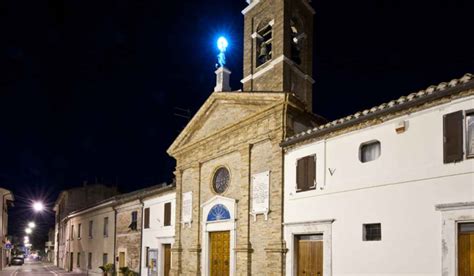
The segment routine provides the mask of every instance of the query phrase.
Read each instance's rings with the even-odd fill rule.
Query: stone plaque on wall
[[[182,198],[182,221],[183,225],[189,225],[190,227],[192,220],[192,193],[191,191],[189,192],[183,193]]]
[[[268,219],[269,205],[269,191],[270,171],[264,172],[252,175],[251,182],[252,188],[251,198],[252,206],[252,211],[250,212],[254,217],[255,221],[257,214],[263,214],[266,220]]]

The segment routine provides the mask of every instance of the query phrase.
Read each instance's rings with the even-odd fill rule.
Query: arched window
[[[300,65],[302,61],[302,57],[303,45],[305,36],[306,36],[297,20],[296,19],[292,19],[290,23],[291,39],[291,58],[296,64]]]
[[[226,220],[230,219],[230,214],[228,209],[222,204],[216,204],[216,205],[212,207],[208,214],[207,219],[208,222],[213,221]]]
[[[263,21],[266,22],[262,24],[257,28],[256,43],[256,68],[264,64],[268,61],[272,59],[272,24],[268,21]]]

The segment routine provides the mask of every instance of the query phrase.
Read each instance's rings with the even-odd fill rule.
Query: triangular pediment
[[[239,123],[249,118],[275,104],[284,100],[284,93],[248,93],[230,92],[226,93],[220,92],[216,92],[211,95],[176,139],[168,150],[170,154],[186,146],[207,138],[219,132],[224,129]]]

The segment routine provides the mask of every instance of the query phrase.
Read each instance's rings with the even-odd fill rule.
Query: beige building
[[[6,248],[9,242],[7,237],[8,233],[8,208],[12,206],[12,202],[14,201],[14,197],[12,193],[8,190],[0,187],[0,196],[2,199],[0,214],[0,237],[1,241],[0,258],[0,270],[7,266],[11,257],[11,250]]]
[[[175,185],[160,184],[129,193],[115,196],[81,209],[69,213],[60,222],[64,230],[63,234],[64,240],[62,246],[64,253],[63,261],[58,266],[66,270],[93,275],[103,275],[100,267],[110,263],[115,265],[118,271],[125,267],[140,274],[140,264],[142,240],[143,201],[173,190]]]
[[[55,253],[54,264],[60,267],[67,268],[68,255],[66,244],[68,236],[67,231],[68,229],[66,224],[67,222],[66,218],[71,213],[82,208],[86,208],[106,199],[118,194],[117,187],[110,187],[100,184],[96,184],[88,185],[86,182],[83,186],[70,189],[61,192],[56,201],[53,209],[55,212],[55,228],[54,247]]]
[[[99,203],[91,207],[76,211],[70,214],[65,221],[67,226],[66,247],[65,249],[67,258],[65,269],[71,271],[93,275],[101,275],[101,270],[99,267],[109,263],[113,263],[114,257],[115,233],[115,215],[114,204],[117,202],[115,197]]]
[[[279,142],[295,133],[314,126],[324,120],[311,114],[312,102],[312,18],[314,12],[306,0],[298,1],[261,0],[251,2],[243,12],[245,18],[244,35],[244,91],[229,91],[226,81],[231,73],[226,68],[219,68],[216,88],[194,117],[169,148],[168,153],[176,159],[176,219],[175,242],[172,247],[172,275],[282,275],[285,270],[285,254],[287,250],[283,235],[283,152]]]

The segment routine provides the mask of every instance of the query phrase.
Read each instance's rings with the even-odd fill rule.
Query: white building
[[[175,219],[176,193],[173,188],[170,192],[143,199],[143,221],[141,265],[142,275],[157,276],[164,276],[169,275],[169,271],[171,262],[171,247],[174,242],[175,232]]]
[[[284,235],[288,251],[286,255],[286,275],[310,275],[333,276],[352,275],[455,276],[474,275],[474,77],[468,73],[463,78],[435,86],[363,112],[358,113],[286,139],[282,144],[285,151]]]

